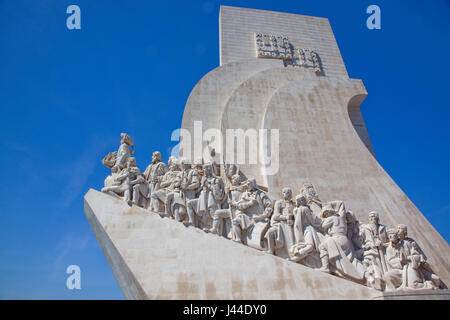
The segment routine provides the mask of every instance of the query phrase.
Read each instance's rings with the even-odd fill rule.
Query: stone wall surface
[[[348,78],[348,74],[329,22],[327,18],[316,17],[294,14],[262,10],[232,7],[226,6],[221,6],[219,19],[220,31],[220,65],[222,66],[235,61],[244,60],[256,57],[256,51],[254,37],[254,32],[267,33],[273,33],[288,36],[290,41],[294,46],[301,47],[313,48],[318,51],[323,65],[325,74],[331,76]]]
[[[190,95],[185,107],[182,128],[192,130],[194,120],[202,121],[203,129],[212,128],[220,129],[225,137],[226,129],[280,129],[280,169],[275,175],[266,175],[266,168],[261,165],[241,165],[241,170],[249,177],[255,177],[258,183],[267,186],[272,199],[278,199],[282,188],[289,187],[297,192],[302,183],[308,181],[314,184],[322,201],[343,200],[348,210],[352,210],[363,224],[367,222],[369,212],[373,210],[379,212],[381,223],[393,228],[402,223],[408,225],[408,234],[421,246],[434,270],[447,284],[450,279],[450,252],[448,244],[379,164],[376,160],[359,106],[368,94],[361,80],[349,79],[337,45],[327,19],[249,9],[222,6],[220,16],[221,65],[201,79]],[[256,54],[253,36],[255,32],[286,34],[296,47],[304,45],[317,49],[323,63],[324,75],[317,75],[309,69],[285,67],[282,60],[256,58]]]

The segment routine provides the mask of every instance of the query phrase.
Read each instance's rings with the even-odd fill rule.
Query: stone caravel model
[[[102,163],[112,170],[101,193],[91,189],[85,196],[85,212],[126,299],[313,299],[436,298],[449,298],[446,287],[449,277],[449,246],[376,161],[359,107],[367,93],[361,81],[349,78],[327,19],[266,11],[221,6],[220,16],[220,66],[203,77],[193,90],[186,104],[182,126],[187,132],[194,132],[199,121],[204,129],[219,129],[225,138],[229,129],[279,129],[279,144],[263,136],[257,148],[278,149],[266,163],[251,164],[216,161],[215,150],[210,148],[209,159],[192,159],[192,146],[183,138],[180,148],[181,160],[171,157],[167,166],[162,162],[160,153],[156,152],[144,173],[140,172],[132,155],[135,148],[130,137],[124,133],[118,152],[108,154]]]

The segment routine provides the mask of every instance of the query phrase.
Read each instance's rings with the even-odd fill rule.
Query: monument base
[[[386,292],[379,296],[374,299],[378,300],[450,300],[450,290],[412,290],[410,291]]]

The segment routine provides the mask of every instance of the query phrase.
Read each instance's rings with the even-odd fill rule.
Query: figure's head
[[[133,142],[128,134],[124,133],[122,133],[120,134],[121,138],[121,144],[126,144],[134,149]]]
[[[398,235],[401,240],[405,239],[405,238],[407,235],[407,226],[404,224],[399,224],[397,227],[397,229]]]
[[[236,174],[232,176],[231,181],[232,185],[235,186],[239,186],[241,183],[241,178],[239,174]]]
[[[181,165],[181,169],[183,170],[187,170],[191,167],[190,163],[187,159],[183,158],[180,161]]]
[[[331,205],[329,204],[325,204],[322,208],[322,215],[321,213],[322,218],[326,218],[335,215],[335,211]]]
[[[308,204],[311,204],[314,199],[318,200],[318,196],[316,191],[312,183],[308,182],[304,182],[300,190],[300,194],[304,195],[306,199]]]
[[[249,191],[251,191],[255,189],[256,189],[256,180],[253,178],[249,178],[247,181],[247,187]]]
[[[174,156],[170,156],[168,162],[169,167],[171,168],[176,167],[178,163],[178,159]]]
[[[155,151],[154,153],[153,151],[152,158],[152,164],[153,164],[157,163],[161,161],[161,153],[159,151]]]
[[[283,200],[291,200],[292,198],[292,189],[287,187],[286,187],[284,188],[283,188],[281,193],[282,195]]]
[[[203,169],[204,173],[205,176],[209,176],[212,175],[213,171],[212,165],[211,163],[207,163],[203,165]]]
[[[118,173],[120,170],[119,166],[115,165],[111,168],[111,172],[114,173]]]
[[[356,223],[358,221],[355,215],[352,211],[348,210],[350,211],[347,211],[346,215],[346,219],[347,223]]]
[[[127,166],[128,168],[135,167],[136,167],[136,159],[133,157],[129,157],[127,161]]]
[[[370,211],[368,218],[369,216],[369,223],[373,225],[378,225],[379,223],[379,216],[377,212],[376,211],[372,211],[371,213]]]
[[[397,243],[399,239],[398,233],[396,229],[391,228],[387,230],[387,234],[388,238],[391,243]]]
[[[191,166],[194,169],[198,170],[202,170],[203,166],[203,159],[199,158],[201,159],[194,160],[194,161]]]
[[[121,138],[121,144],[124,144],[126,140],[127,134],[126,133],[122,133],[120,134]]]
[[[233,176],[237,174],[238,174],[238,168],[236,164],[233,163],[229,165],[227,172],[229,176]]]
[[[295,201],[297,206],[306,206],[307,202],[306,198],[305,196],[300,194],[296,196]]]

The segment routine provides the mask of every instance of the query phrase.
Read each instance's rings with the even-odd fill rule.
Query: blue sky
[[[0,0],[0,116],[2,182],[0,191],[0,299],[124,299],[83,213],[83,196],[90,187],[100,190],[108,171],[101,163],[102,156],[118,147],[120,132],[127,132],[135,142],[138,165],[143,170],[150,160],[152,151],[161,150],[165,162],[174,143],[170,141],[171,131],[180,127],[185,103],[190,92],[203,75],[219,65],[218,17],[220,4],[325,17],[329,19],[351,78],[362,79],[369,93],[361,107],[378,161],[448,242],[450,237],[450,148],[448,76],[450,69],[450,3],[444,0],[426,1],[256,1],[148,1],[126,0],[106,1],[64,0],[14,1]],[[82,274],[82,290],[66,290],[66,267],[71,264],[80,265]],[[367,30],[365,9],[373,3],[381,7],[381,30]],[[81,30],[67,30],[66,25],[66,7],[76,3],[81,9]]]

